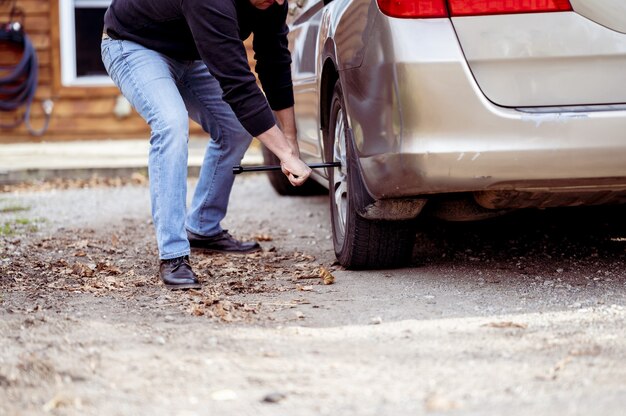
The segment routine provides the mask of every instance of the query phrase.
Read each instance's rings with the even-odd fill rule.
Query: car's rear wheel
[[[347,120],[341,86],[338,82],[335,87],[331,104],[328,135],[326,144],[328,160],[341,162],[341,167],[331,169],[329,173],[329,194],[334,246],[336,255],[340,264],[348,268],[376,268],[399,267],[405,265],[410,261],[416,230],[414,221],[386,221],[366,219],[358,213],[374,201],[366,190],[358,169],[356,153],[348,130]]]
[[[278,194],[286,196],[301,196],[322,195],[326,193],[326,189],[321,185],[311,179],[307,180],[303,185],[297,187],[292,185],[282,171],[269,171],[267,174],[270,182],[272,186]],[[280,160],[271,151],[264,146],[262,146],[262,152],[265,165],[280,165]]]

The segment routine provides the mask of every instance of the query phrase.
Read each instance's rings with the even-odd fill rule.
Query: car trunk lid
[[[626,2],[622,0],[573,0],[567,4],[569,11],[564,11],[563,0],[494,0],[479,2],[463,0],[450,0],[448,4],[452,22],[470,69],[479,87],[487,98],[499,105],[511,107],[580,106],[626,103],[626,85],[623,81],[626,73],[626,25]],[[557,5],[557,10],[525,10],[513,13],[502,10],[491,13],[473,14],[471,7],[477,4],[481,7],[515,5],[528,6]]]
[[[576,12],[594,22],[611,29],[622,33],[626,33],[626,1],[622,0],[570,0],[572,7]]]

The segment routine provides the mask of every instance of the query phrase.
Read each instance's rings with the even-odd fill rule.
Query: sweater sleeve
[[[267,100],[257,85],[256,80],[250,69],[245,48],[239,37],[239,26],[237,18],[237,12],[234,0],[183,0],[183,12],[201,57],[223,90],[223,99],[228,103],[243,126],[251,135],[256,136],[266,131],[275,125],[275,119]]]
[[[294,105],[293,88],[291,74],[291,54],[288,48],[288,41],[287,36],[289,31],[286,22],[286,18],[288,10],[288,5],[286,1],[281,9],[273,10],[274,13],[263,12],[259,14],[265,14],[264,18],[258,20],[253,30],[254,34],[253,47],[255,53],[256,71],[272,110],[280,110]]]

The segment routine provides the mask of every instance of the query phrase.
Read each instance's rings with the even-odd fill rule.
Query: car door
[[[322,157],[322,151],[320,139],[319,120],[318,75],[317,60],[319,27],[325,0],[296,0],[290,4],[290,23],[289,46],[292,52],[292,77],[294,88],[295,107],[300,149],[302,159],[308,162],[319,161]]]

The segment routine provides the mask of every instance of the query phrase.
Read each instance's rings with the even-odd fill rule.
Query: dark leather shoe
[[[207,237],[203,236],[187,231],[188,239],[192,249],[207,252],[213,252],[235,254],[245,254],[260,251],[262,247],[256,242],[244,242],[237,240],[230,235],[227,230],[224,230],[215,236]]]
[[[159,273],[161,279],[167,288],[172,290],[191,289],[196,289],[201,287],[196,275],[192,270],[188,256],[165,260],[161,260]]]

